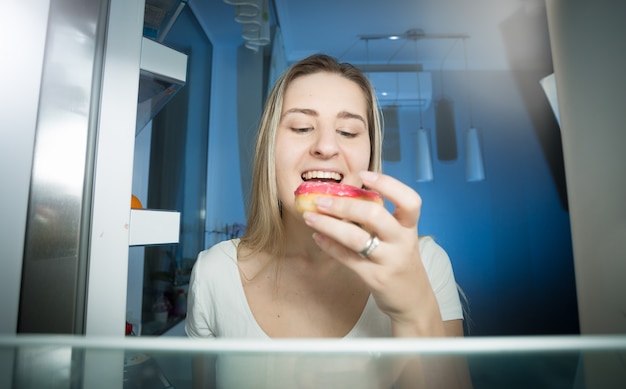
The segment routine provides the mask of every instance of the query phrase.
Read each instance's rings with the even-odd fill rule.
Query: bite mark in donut
[[[315,204],[315,198],[319,196],[334,197],[347,197],[376,202],[382,205],[383,203],[382,197],[376,192],[360,188],[350,185],[330,182],[314,181],[306,181],[299,186],[294,193],[296,210],[301,213],[308,211],[314,212],[318,210]]]

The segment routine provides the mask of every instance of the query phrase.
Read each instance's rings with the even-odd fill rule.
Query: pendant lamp
[[[432,159],[429,133],[427,129],[421,128],[417,131],[416,140],[416,182],[428,182],[433,181],[433,174]]]
[[[382,111],[384,119],[384,135],[382,147],[382,159],[385,161],[389,161],[396,162],[401,160],[400,134],[398,114],[398,106],[393,105],[382,108]]]
[[[485,174],[481,141],[480,135],[478,129],[474,126],[471,96],[470,79],[468,73],[467,54],[465,41],[463,41],[465,65],[466,81],[468,107],[470,118],[470,126],[466,133],[465,141],[466,141],[466,151],[465,155],[466,163],[466,181],[471,182],[477,182],[485,180]]]
[[[457,141],[456,128],[454,114],[454,106],[452,100],[442,97],[436,101],[435,107],[437,158],[441,161],[453,161],[457,160],[458,153],[457,150]]]
[[[416,182],[428,182],[433,181],[434,177],[433,173],[432,158],[431,152],[430,139],[428,130],[423,127],[423,122],[422,113],[423,107],[419,106],[418,108],[419,120],[419,128],[416,137]],[[418,93],[418,100],[421,101],[421,83],[420,81],[419,72],[416,72]],[[414,40],[416,59],[418,59],[417,52],[417,40]]]
[[[482,149],[478,129],[474,127],[470,127],[466,134],[466,180],[469,182],[475,182],[485,180],[484,162],[483,164]]]

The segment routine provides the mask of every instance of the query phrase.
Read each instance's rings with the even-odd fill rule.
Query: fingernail
[[[303,215],[303,216],[305,220],[308,224],[312,223],[316,220],[317,216],[317,214],[313,212],[305,212]]]
[[[359,173],[364,185],[372,184],[373,183],[377,180],[379,176],[378,173],[373,172],[369,171],[363,171]]]
[[[321,234],[316,232],[315,234],[314,232],[312,236],[317,245],[323,244],[325,237]]]
[[[316,205],[319,207],[325,208],[329,207],[332,203],[332,197],[318,196],[314,199]]]

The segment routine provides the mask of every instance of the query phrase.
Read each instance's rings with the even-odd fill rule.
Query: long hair
[[[361,89],[366,100],[368,129],[370,140],[370,155],[369,170],[379,172],[382,168],[382,127],[379,106],[372,86],[367,76],[351,64],[341,63],[328,55],[318,54],[306,58],[294,64],[286,70],[276,82],[269,95],[263,111],[256,139],[254,163],[246,231],[241,239],[242,246],[246,247],[251,254],[266,251],[276,258],[282,257],[285,240],[285,233],[281,218],[281,205],[279,204],[275,166],[276,135],[282,113],[283,100],[287,89],[293,80],[303,76],[323,72],[338,74],[356,83]]]

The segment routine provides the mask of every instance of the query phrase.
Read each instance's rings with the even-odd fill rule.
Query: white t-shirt
[[[222,337],[241,339],[245,338],[270,339],[255,320],[246,298],[237,264],[237,252],[238,239],[221,242],[200,253],[192,271],[188,296],[188,308],[185,330],[189,337],[205,338]],[[218,382],[224,387],[242,387],[251,382],[257,387],[263,382],[269,383],[267,387],[287,387],[294,384],[300,386],[302,375],[295,375],[294,370],[286,369],[288,365],[301,363],[302,356],[298,358],[233,356],[228,358],[221,358],[218,362]],[[443,321],[463,318],[462,308],[449,257],[444,250],[429,237],[422,237],[420,241],[421,257],[439,305]],[[349,377],[351,386],[364,388],[369,387],[381,378],[379,373],[372,377],[373,371],[366,366],[372,361],[350,358],[348,364],[342,364],[335,361],[319,365],[306,361],[306,374],[317,377],[317,384],[323,384],[318,379],[327,379],[332,376]],[[389,317],[380,310],[371,295],[358,321],[344,339],[370,337],[392,337]],[[244,367],[251,375],[238,373]],[[357,377],[360,382],[352,382]],[[357,370],[360,374],[352,374]]]

